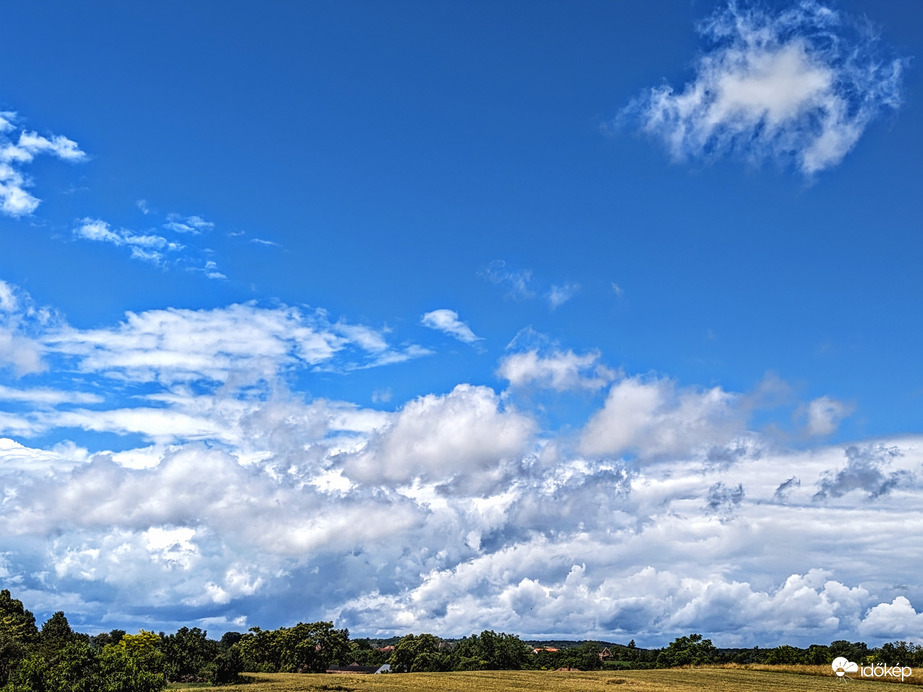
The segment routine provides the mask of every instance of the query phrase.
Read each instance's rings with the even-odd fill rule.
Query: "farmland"
[[[721,692],[820,692],[838,688],[844,681],[837,679],[827,666],[711,666],[703,667],[608,672],[486,671],[446,673],[416,673],[384,675],[264,674],[246,676],[251,683],[245,686],[215,687],[209,689],[242,692],[498,692],[507,690],[517,692],[686,692],[706,690]],[[888,682],[851,679],[848,683],[850,692],[887,689]],[[923,678],[918,674],[903,684],[923,684]]]

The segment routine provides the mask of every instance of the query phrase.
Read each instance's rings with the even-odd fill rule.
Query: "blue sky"
[[[658,645],[695,630],[726,646],[913,638],[923,622],[923,585],[911,566],[923,559],[909,529],[921,522],[921,215],[921,8],[906,2],[728,4],[664,2],[326,3],[101,5],[10,4],[0,31],[0,473],[0,581],[40,616],[61,609],[83,630],[204,626],[212,633],[325,618],[366,635],[427,631],[458,636],[488,628],[532,636],[594,637]]]

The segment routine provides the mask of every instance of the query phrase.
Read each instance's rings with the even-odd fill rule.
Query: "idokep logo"
[[[890,666],[880,663],[860,667],[857,663],[850,661],[844,657],[838,657],[833,660],[831,665],[834,672],[838,678],[849,677],[846,673],[860,673],[860,677],[867,678],[873,678],[890,677],[899,678],[903,682],[905,678],[912,676],[912,668],[905,666]]]
[[[837,676],[843,678],[849,672],[857,672],[859,668],[858,664],[850,661],[844,657],[836,657],[831,664],[834,672]]]

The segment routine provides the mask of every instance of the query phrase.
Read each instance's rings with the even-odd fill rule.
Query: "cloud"
[[[723,646],[802,645],[841,638],[910,636],[916,629],[922,596],[917,567],[923,555],[910,526],[921,521],[923,438],[911,436],[861,444],[792,450],[745,426],[754,401],[721,388],[682,387],[668,378],[628,376],[605,369],[599,352],[573,352],[528,329],[517,336],[499,367],[511,384],[505,392],[469,383],[402,401],[379,392],[386,409],[306,395],[294,386],[407,355],[412,346],[394,347],[391,333],[300,306],[240,304],[206,310],[165,309],[126,314],[122,323],[77,329],[11,284],[0,284],[0,320],[37,346],[48,371],[0,380],[0,579],[42,617],[66,606],[69,618],[92,631],[116,627],[173,630],[185,625],[237,629],[242,622],[273,628],[300,619],[331,619],[360,636],[429,631],[455,637],[493,627],[531,637],[634,639],[642,645],[661,646],[677,635],[701,632]],[[545,430],[543,408],[514,390],[533,387],[582,392],[589,408],[583,429]]]
[[[361,452],[343,457],[343,467],[347,476],[366,483],[389,482],[407,484],[417,479],[433,482],[445,482],[464,477],[479,483],[498,481],[508,463],[517,463],[526,449],[536,426],[531,419],[517,412],[501,410],[498,396],[490,388],[459,384],[452,392],[444,396],[427,395],[407,403],[385,430],[377,434]]]
[[[509,381],[511,386],[518,388],[532,386],[546,387],[561,391],[577,389],[598,389],[610,383],[615,376],[615,372],[598,363],[601,353],[595,352],[579,355],[570,350],[553,350],[540,356],[538,348],[527,351],[515,353],[505,356],[501,359],[498,374]]]
[[[805,418],[806,422],[804,429],[805,433],[812,436],[830,435],[836,431],[841,420],[851,413],[853,407],[827,396],[823,396],[813,400],[796,412],[796,417]]]
[[[760,6],[732,2],[716,11],[699,29],[707,47],[695,66],[695,76],[680,93],[666,85],[652,89],[628,108],[626,114],[638,118],[644,131],[662,140],[676,161],[736,155],[754,163],[771,160],[789,164],[809,176],[839,164],[874,119],[900,105],[903,60],[888,55],[870,26],[810,0],[774,14]]]
[[[662,379],[644,380],[636,376],[618,381],[610,390],[603,409],[596,413],[587,424],[581,436],[580,447],[585,454],[606,455],[636,453],[645,458],[688,454],[703,445],[720,445],[726,443],[743,430],[740,410],[734,408],[735,396],[716,387],[704,391],[678,390],[671,381]]]
[[[178,233],[192,234],[196,235],[214,228],[214,223],[195,215],[191,216],[184,216],[174,213],[167,215],[167,222],[163,224],[165,228]]]
[[[74,236],[81,239],[112,244],[118,247],[125,246],[130,249],[132,258],[157,264],[163,261],[167,252],[175,252],[183,249],[183,245],[172,242],[161,236],[150,234],[138,234],[125,229],[113,230],[107,222],[98,219],[84,218],[73,231]]]
[[[81,404],[100,403],[104,400],[99,395],[74,391],[64,391],[45,388],[29,389],[15,389],[0,384],[0,401],[11,401],[28,403],[36,407],[55,406],[65,403],[77,403]]]
[[[286,306],[267,308],[248,302],[210,310],[168,309],[126,314],[126,320],[116,327],[90,330],[62,327],[44,336],[45,348],[73,361],[78,371],[138,382],[154,380],[167,384],[198,381],[231,382],[250,385],[261,380],[271,381],[293,367],[334,367],[335,357],[348,354],[360,355],[367,365],[398,361],[419,355],[411,346],[399,351],[391,348],[381,334],[372,328],[343,322],[330,323],[324,310],[308,311]],[[344,361],[341,366],[347,370],[363,365],[352,361]]]
[[[16,124],[19,116],[14,112],[0,112],[0,213],[15,218],[31,214],[40,205],[40,200],[28,192],[31,182],[22,170],[26,166],[38,155],[47,155],[70,162],[83,161],[87,157],[79,148],[77,143],[61,135],[53,135],[49,138],[30,131],[20,130],[18,138],[14,140],[13,134],[19,129]]]
[[[458,315],[455,311],[447,309],[438,309],[422,315],[421,323],[429,328],[444,332],[465,343],[473,343],[480,340],[466,324],[458,319]]]
[[[859,626],[859,632],[867,637],[904,639],[911,632],[919,632],[923,626],[923,613],[918,613],[907,598],[903,596],[898,596],[890,603],[882,603],[871,608]]]
[[[492,260],[483,271],[482,275],[489,281],[494,284],[505,288],[509,297],[520,300],[533,297],[535,293],[531,288],[532,274],[531,270],[508,268],[506,260]]]
[[[840,497],[857,490],[866,493],[869,499],[875,499],[889,493],[903,481],[910,480],[907,470],[898,470],[887,474],[884,470],[894,458],[900,455],[899,450],[892,448],[876,447],[860,448],[856,446],[849,446],[845,451],[847,463],[845,468],[827,472],[818,484],[819,488],[814,497],[817,500]]]
[[[36,306],[30,296],[20,289],[0,280],[0,370],[6,367],[11,369],[17,377],[44,371],[47,366],[43,359],[44,347],[36,336],[55,323],[57,318],[51,310]]]
[[[553,285],[547,295],[547,298],[552,311],[569,300],[579,291],[579,285],[574,283],[566,283],[562,285]]]

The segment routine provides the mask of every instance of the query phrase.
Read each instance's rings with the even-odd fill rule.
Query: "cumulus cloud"
[[[898,484],[910,480],[910,475],[906,469],[885,472],[891,460],[901,455],[897,448],[874,447],[862,448],[851,446],[845,450],[847,461],[846,467],[833,471],[828,471],[820,481],[818,490],[815,495],[815,499],[838,498],[856,490],[865,493],[869,499],[878,498],[891,492]]]
[[[438,309],[424,314],[421,320],[422,324],[432,329],[444,332],[465,343],[473,343],[480,340],[473,332],[467,324],[459,320],[457,312],[447,309]]]
[[[514,411],[502,411],[498,396],[490,388],[459,385],[445,396],[428,395],[411,401],[397,414],[389,427],[370,441],[367,447],[357,454],[347,456],[343,461],[347,475],[363,482],[384,482],[411,483],[414,479],[447,482],[457,477],[475,477],[479,481],[497,480],[507,464],[519,462],[536,427],[531,419]]]
[[[865,637],[906,639],[908,633],[920,632],[923,627],[923,613],[918,613],[908,599],[903,596],[899,596],[889,603],[881,603],[871,608],[859,626],[859,631]]]
[[[805,433],[812,436],[829,435],[836,431],[841,421],[852,412],[852,407],[828,396],[824,396],[813,400],[796,412],[796,416],[806,420],[804,428]]]
[[[786,450],[745,427],[752,400],[719,388],[682,387],[666,378],[626,376],[603,368],[600,353],[575,353],[527,329],[517,336],[499,367],[511,386],[505,391],[469,384],[377,408],[307,396],[288,387],[316,371],[368,367],[398,353],[383,330],[328,317],[323,311],[249,303],[210,310],[156,310],[127,315],[122,323],[89,330],[71,327],[12,285],[1,284],[0,317],[37,343],[50,374],[30,373],[28,383],[0,381],[0,580],[42,616],[62,608],[87,628],[209,626],[211,634],[249,622],[270,628],[301,619],[331,619],[360,635],[431,631],[453,637],[492,627],[531,637],[630,639],[655,647],[695,630],[728,647],[866,637],[906,638],[920,620],[919,541],[906,527],[920,522],[922,443],[918,435],[874,444]],[[513,406],[518,390],[529,387],[604,393],[582,431],[543,430],[541,405]],[[72,441],[42,448],[48,433]]]
[[[635,453],[646,459],[687,454],[701,446],[728,443],[736,433],[743,431],[740,413],[733,405],[735,396],[717,387],[704,391],[678,390],[671,381],[663,379],[646,380],[631,376],[618,382],[610,388],[604,407],[589,420],[582,434],[580,448],[585,453],[595,455],[612,455]]]
[[[631,105],[627,112],[638,118],[645,132],[663,140],[676,161],[733,154],[754,162],[773,160],[792,165],[808,177],[840,163],[874,119],[900,105],[904,60],[888,55],[871,27],[811,0],[776,13],[759,6],[732,2],[717,11],[699,28],[707,47],[695,66],[695,76],[680,92],[667,85],[655,88]]]
[[[76,162],[86,158],[85,153],[80,150],[76,142],[60,135],[43,136],[33,131],[22,130],[17,127],[18,115],[14,112],[0,112],[0,213],[16,218],[31,214],[40,205],[40,200],[28,192],[31,182],[22,169],[29,164],[39,155],[48,155],[65,161]],[[14,136],[18,130],[18,139]]]
[[[581,389],[595,390],[604,387],[614,379],[616,373],[600,363],[600,352],[592,352],[579,355],[570,350],[553,350],[541,354],[537,348],[528,351],[509,354],[501,359],[498,374],[509,381],[510,385],[517,388],[532,386],[553,388],[558,391]]]

